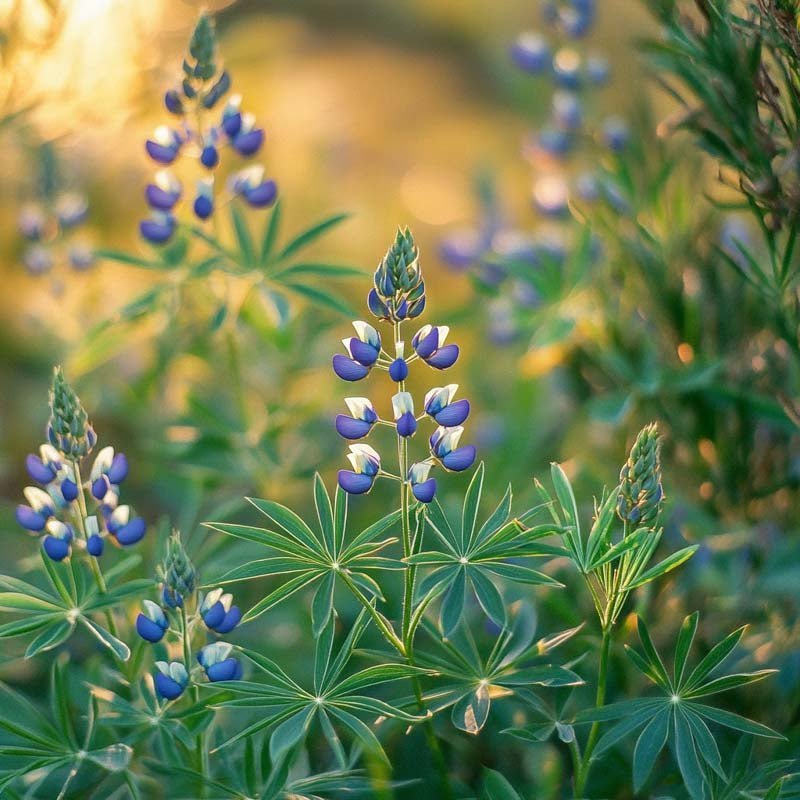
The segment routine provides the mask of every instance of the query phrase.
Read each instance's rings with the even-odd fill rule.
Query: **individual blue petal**
[[[208,145],[203,148],[200,156],[200,160],[203,165],[204,166],[209,169],[213,169],[219,162],[219,155],[217,149],[212,145]]]
[[[197,196],[193,204],[193,209],[195,214],[199,219],[204,220],[208,218],[213,212],[214,208],[213,199],[206,195],[202,194]]]
[[[412,493],[417,500],[424,503],[430,503],[433,499],[435,495],[437,486],[436,481],[433,477],[419,484],[412,485]]]
[[[414,302],[411,306],[409,310],[408,316],[412,319],[417,317],[421,315],[425,308],[426,302],[426,298],[424,294],[420,299]]]
[[[457,345],[453,344],[449,344],[439,349],[429,358],[425,360],[429,365],[438,369],[447,369],[455,363],[459,355],[459,349]]]
[[[467,418],[470,412],[470,405],[468,400],[464,399],[452,403],[447,406],[433,415],[434,420],[443,427],[453,427],[461,425]]]
[[[170,113],[177,115],[181,115],[183,112],[183,105],[179,93],[173,89],[166,92],[164,98],[164,102],[165,106]]]
[[[152,208],[164,211],[169,211],[174,207],[180,197],[180,192],[168,191],[154,184],[148,184],[145,190],[145,198],[149,206]]]
[[[154,160],[160,163],[169,164],[173,162],[178,154],[178,150],[173,146],[165,146],[151,140],[146,141],[146,149],[149,156]]]
[[[242,613],[238,606],[232,606],[225,614],[224,618],[221,623],[216,626],[216,632],[220,634],[227,634],[234,630],[239,623],[242,617]]]
[[[72,502],[77,498],[78,492],[78,488],[76,483],[70,479],[64,479],[60,486],[62,495],[67,502]]]
[[[203,615],[203,620],[207,627],[211,629],[216,629],[219,624],[224,620],[226,612],[225,608],[221,602],[217,600]]]
[[[277,195],[277,183],[273,180],[266,180],[259,185],[245,191],[242,196],[249,205],[256,208],[262,208],[270,206],[275,202]]]
[[[350,494],[363,494],[369,491],[372,487],[374,480],[374,476],[370,476],[362,473],[358,473],[348,470],[340,470],[338,473],[338,481],[339,485],[342,489]]]
[[[56,476],[56,470],[51,466],[43,463],[41,459],[37,455],[29,454],[26,459],[26,467],[29,474],[33,480],[43,484],[50,483]]]
[[[368,295],[368,306],[371,312],[380,319],[387,319],[389,316],[389,311],[388,307],[380,298],[376,290],[373,288]]]
[[[183,692],[185,687],[170,677],[165,675],[158,671],[154,677],[155,688],[157,693],[163,698],[169,700],[173,700],[179,697]]]
[[[162,244],[169,240],[173,234],[175,229],[175,224],[174,219],[170,219],[162,221],[151,219],[147,219],[140,222],[140,232],[143,238],[155,244]]]
[[[417,422],[412,412],[406,412],[397,420],[396,425],[397,433],[402,437],[410,437],[416,432],[417,426]]]
[[[344,380],[351,381],[358,381],[365,377],[369,372],[368,368],[341,354],[337,354],[333,356],[332,363],[335,373]]]
[[[222,661],[212,665],[206,669],[206,673],[209,680],[213,682],[220,681],[237,680],[241,675],[241,666],[236,658],[230,657]]]
[[[98,500],[103,500],[109,489],[109,482],[105,475],[102,475],[93,482],[91,488],[91,492],[94,498]]]
[[[426,359],[430,357],[435,352],[438,347],[439,341],[439,332],[437,327],[433,327],[427,335],[420,340],[416,342],[415,347],[416,352],[421,358]]]
[[[255,154],[261,146],[264,140],[264,131],[261,129],[254,129],[245,133],[240,132],[232,138],[231,142],[233,147],[243,156],[249,156]]]
[[[87,552],[94,557],[99,557],[103,554],[104,548],[104,539],[99,534],[95,533],[90,535],[87,541]]]
[[[335,425],[337,432],[344,438],[350,440],[356,440],[368,435],[372,427],[372,423],[364,420],[358,420],[346,415],[340,414],[336,416]]]
[[[399,383],[407,378],[409,371],[406,361],[402,358],[396,358],[391,364],[389,368],[389,374],[392,380]]]
[[[371,366],[376,362],[379,355],[379,350],[374,346],[364,342],[356,337],[352,337],[349,341],[349,349],[354,360],[367,367]]]
[[[163,638],[166,632],[164,628],[148,617],[144,613],[139,613],[136,620],[136,630],[140,637],[151,643],[157,643]]]
[[[18,523],[24,528],[31,531],[38,532],[44,529],[47,519],[43,514],[36,511],[29,506],[23,505],[18,505],[15,512],[15,517]]]
[[[62,539],[51,535],[47,535],[42,539],[43,548],[48,556],[55,561],[61,561],[70,553],[70,540],[66,538]]]
[[[146,530],[146,525],[143,518],[137,517],[128,522],[116,531],[115,537],[119,543],[124,546],[134,545],[144,537]]]
[[[117,453],[114,457],[107,473],[107,477],[112,484],[118,485],[128,476],[129,467],[127,459],[124,453]]]
[[[233,112],[227,112],[223,114],[222,123],[222,127],[225,133],[230,137],[235,137],[240,131],[242,124],[242,116],[240,112],[237,111]]]
[[[476,456],[476,448],[470,444],[456,449],[445,455],[441,459],[442,464],[449,470],[456,472],[466,470],[474,463]]]

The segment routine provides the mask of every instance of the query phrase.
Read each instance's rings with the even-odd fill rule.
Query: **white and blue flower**
[[[153,183],[148,184],[145,190],[145,197],[148,204],[151,208],[162,211],[170,211],[180,199],[182,192],[182,186],[179,180],[168,170],[160,170],[155,174]]]
[[[392,397],[392,404],[396,428],[398,435],[405,438],[413,436],[417,428],[417,421],[414,414],[414,405],[412,395],[408,392],[399,392]]]
[[[151,643],[157,643],[163,638],[169,626],[168,620],[162,608],[157,604],[152,601],[145,599],[143,602],[144,611],[139,613],[136,620],[136,629],[138,634],[145,640]]]
[[[343,414],[336,415],[335,426],[337,431],[344,439],[355,440],[360,439],[368,435],[378,420],[378,416],[371,401],[364,397],[345,398],[345,402],[350,412],[350,416]]]
[[[443,387],[435,387],[426,394],[424,404],[425,413],[440,425],[444,427],[452,427],[460,425],[466,420],[470,412],[470,405],[468,400],[464,399],[453,401],[458,388],[458,384],[449,384]]]
[[[371,446],[364,444],[350,445],[350,452],[347,457],[353,466],[353,470],[340,470],[338,474],[338,482],[342,489],[351,494],[363,494],[370,491],[379,473],[381,465],[380,455]]]
[[[350,357],[339,354],[334,355],[332,362],[335,373],[344,380],[351,381],[356,381],[366,377],[372,367],[377,361],[381,351],[381,339],[377,330],[368,323],[361,321],[356,321],[352,323],[357,335],[343,340],[342,341]]]
[[[183,663],[175,661],[169,663],[162,661],[158,661],[154,663],[157,670],[154,676],[154,683],[157,694],[162,698],[168,700],[174,700],[181,696],[189,683],[189,676]]]
[[[148,139],[145,146],[148,154],[152,159],[160,163],[169,164],[173,162],[177,157],[180,151],[182,144],[182,140],[179,134],[173,129],[167,126],[163,125],[156,129],[151,139]]]
[[[277,186],[274,180],[265,179],[263,165],[254,165],[240,171],[233,176],[231,183],[231,187],[234,193],[242,198],[251,206],[255,208],[269,207],[274,203],[277,196]]]
[[[210,682],[236,680],[241,679],[243,673],[240,661],[231,655],[234,646],[225,642],[218,642],[202,647],[197,656],[197,660],[203,668]]]
[[[412,339],[412,345],[418,356],[431,366],[438,369],[447,369],[455,363],[459,354],[459,347],[454,344],[445,344],[449,331],[449,326],[438,326],[424,325]]]
[[[56,519],[50,519],[45,526],[46,533],[42,541],[42,546],[46,554],[54,561],[61,561],[69,555],[71,546],[74,536],[72,528],[64,523]]]
[[[430,471],[433,465],[428,461],[413,463],[408,472],[408,480],[411,486],[413,496],[419,501],[423,503],[430,503],[434,498],[437,487],[436,480],[429,477]]]
[[[226,634],[230,632],[237,626],[241,619],[242,613],[238,606],[232,605],[233,595],[229,593],[224,593],[224,589],[218,588],[207,593],[200,606],[199,612],[206,626],[219,634]]]
[[[455,427],[440,427],[430,436],[430,445],[431,453],[446,470],[457,472],[468,469],[474,462],[476,457],[476,450],[474,446],[470,445],[458,447],[464,429],[461,425]]]

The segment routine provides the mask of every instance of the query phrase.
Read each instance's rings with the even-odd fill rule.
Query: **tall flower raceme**
[[[152,644],[164,641],[170,654],[170,640],[181,658],[156,661],[153,677],[155,692],[163,700],[170,701],[178,699],[190,685],[195,684],[202,675],[209,682],[236,680],[242,677],[242,663],[232,652],[232,646],[215,638],[231,633],[243,618],[239,607],[234,604],[232,595],[221,588],[200,592],[198,574],[185,549],[178,532],[174,532],[168,540],[165,556],[160,569],[161,588],[158,602],[146,598],[136,619],[136,630],[141,638]],[[205,642],[199,649],[195,646],[201,635]]]
[[[35,603],[19,603],[13,599],[27,584],[0,575],[0,584],[7,588],[2,605],[8,610],[25,611],[28,617],[23,625],[15,623],[0,627],[0,638],[38,632],[26,651],[27,656],[55,647],[69,637],[79,623],[91,632],[123,662],[131,655],[128,647],[119,639],[113,608],[124,598],[147,587],[149,581],[120,581],[121,576],[135,565],[136,559],[127,559],[108,565],[114,576],[113,585],[108,585],[100,564],[108,558],[109,545],[125,550],[139,543],[146,533],[146,522],[121,500],[121,486],[128,475],[129,465],[125,454],[108,445],[98,449],[98,439],[86,411],[59,367],[54,372],[50,396],[50,415],[46,430],[46,442],[26,458],[26,469],[33,483],[22,491],[26,502],[16,506],[16,521],[30,535],[39,538],[46,575],[53,591],[45,592],[35,586],[26,591],[40,599]],[[78,564],[84,564],[92,576],[89,582],[77,578]],[[93,612],[103,613],[107,627],[98,624]]]
[[[540,221],[534,230],[506,224],[492,190],[480,190],[482,220],[476,226],[447,234],[440,243],[440,258],[454,270],[472,270],[480,284],[496,295],[488,307],[490,332],[495,343],[502,344],[515,340],[526,327],[526,321],[537,308],[556,300],[569,289],[566,265],[573,259],[595,260],[600,253],[597,241],[584,242],[570,213],[571,206],[593,203],[602,198],[612,203],[620,200],[614,185],[596,166],[603,154],[622,152],[629,139],[628,125],[616,114],[596,122],[592,113],[592,95],[609,81],[610,70],[607,59],[581,45],[595,26],[598,10],[595,0],[563,0],[543,3],[543,20],[548,32],[530,31],[521,34],[509,51],[514,65],[527,76],[531,76],[551,86],[549,117],[524,143],[523,154],[534,170],[530,201]]]
[[[97,441],[96,434],[79,399],[67,382],[60,367],[55,369],[50,396],[50,418],[47,428],[47,442],[40,446],[38,454],[28,455],[26,462],[27,471],[36,484],[25,488],[24,493],[27,503],[16,506],[17,522],[30,533],[41,536],[43,551],[54,561],[61,561],[77,551],[90,557],[93,570],[98,574],[95,560],[103,555],[108,540],[121,547],[133,546],[143,538],[146,528],[144,520],[133,513],[130,506],[120,503],[120,486],[129,473],[126,455],[109,446],[99,449],[87,470],[84,463],[93,452]]]
[[[213,22],[209,16],[202,14],[191,38],[188,57],[183,61],[183,78],[179,86],[166,92],[164,102],[167,111],[177,119],[176,125],[160,125],[146,144],[147,154],[160,168],[144,192],[152,214],[139,225],[142,236],[158,246],[171,240],[178,226],[177,208],[184,195],[189,202],[194,220],[203,222],[211,218],[215,210],[235,196],[254,208],[270,207],[278,197],[275,181],[265,178],[262,166],[250,166],[230,175],[224,188],[217,186],[222,164],[229,156],[247,160],[259,153],[265,137],[264,130],[257,125],[253,115],[242,111],[240,95],[230,95],[231,79],[229,72],[218,66]],[[174,172],[177,162],[187,160],[196,162],[195,187],[185,188]]]
[[[363,494],[371,490],[377,478],[384,477],[400,481],[404,502],[408,503],[408,491],[420,503],[431,503],[436,491],[436,480],[429,475],[436,466],[455,472],[466,470],[475,462],[476,447],[460,443],[470,408],[468,400],[455,398],[458,387],[455,383],[433,388],[418,403],[405,388],[410,369],[416,361],[442,373],[454,364],[459,354],[458,345],[448,342],[449,328],[424,324],[412,333],[406,329],[425,310],[426,296],[418,249],[409,230],[400,230],[374,274],[374,286],[367,297],[369,310],[392,334],[384,339],[377,328],[365,321],[354,321],[355,336],[342,340],[348,355],[338,354],[333,357],[333,369],[341,379],[351,382],[359,381],[375,369],[386,373],[397,389],[392,399],[391,417],[381,419],[368,397],[345,398],[349,413],[336,416],[336,429],[343,438],[352,441],[364,439],[376,425],[390,426],[396,431],[399,475],[383,469],[380,453],[366,443],[351,444],[348,456],[352,469],[339,471],[338,484],[349,494]],[[436,426],[428,440],[428,451],[425,458],[412,463],[409,459],[409,440],[417,434],[418,423],[426,418]]]

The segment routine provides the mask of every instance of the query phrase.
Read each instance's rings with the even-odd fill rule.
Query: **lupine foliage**
[[[238,95],[219,54],[213,19],[201,13],[176,82],[163,96],[169,119],[144,145],[158,170],[144,190],[149,215],[138,227],[150,255],[101,249],[105,260],[151,273],[148,290],[86,335],[76,363],[91,370],[107,359],[117,375],[76,375],[83,396],[123,409],[120,383],[136,403],[113,438],[132,458],[106,444],[107,417],[88,413],[61,367],[53,373],[48,409],[38,400],[45,441],[24,462],[31,481],[14,516],[31,543],[15,574],[0,575],[2,661],[18,688],[0,683],[0,796],[12,798],[457,798],[509,800],[531,797],[789,798],[797,796],[796,573],[791,536],[796,380],[794,121],[798,17],[790,3],[649,3],[663,27],[646,51],[687,111],[680,121],[710,151],[763,236],[756,244],[720,198],[701,204],[687,190],[702,162],[686,144],[654,138],[647,108],[596,125],[595,88],[607,83],[609,66],[588,43],[602,8],[591,0],[543,2],[547,35],[525,33],[511,49],[511,60],[540,91],[553,84],[550,118],[525,146],[535,173],[532,205],[545,222],[532,233],[507,225],[495,190],[483,184],[480,230],[443,242],[443,255],[492,297],[486,328],[471,306],[449,316],[434,303],[441,279],[408,227],[401,227],[376,265],[360,316],[347,330],[330,312],[350,314],[353,297],[331,293],[324,282],[365,272],[298,257],[345,217],[336,214],[281,245],[277,184],[252,160],[267,138]],[[55,248],[87,209],[75,200],[67,222],[51,195],[21,217],[24,236]],[[301,375],[333,327],[345,337],[330,366],[359,396],[327,397]],[[136,329],[153,337],[153,360],[138,373],[111,352]],[[178,407],[170,406],[186,355],[204,366]],[[530,483],[532,467],[549,448],[569,458]],[[501,344],[520,357],[519,374],[502,376]],[[334,474],[336,432],[347,444],[347,467]],[[543,359],[555,365],[551,379],[529,386]],[[463,373],[469,401],[451,377]]]

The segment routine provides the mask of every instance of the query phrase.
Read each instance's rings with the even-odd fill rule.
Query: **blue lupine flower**
[[[232,605],[233,596],[229,593],[224,593],[223,589],[219,588],[207,593],[200,606],[199,612],[208,628],[220,634],[226,634],[230,632],[237,626],[241,619],[242,613],[238,606]]]
[[[459,447],[459,442],[464,430],[462,426],[454,427],[440,427],[430,436],[430,446],[432,454],[445,469],[456,472],[466,470],[474,463],[476,456],[476,450],[474,446],[470,445]]]
[[[342,489],[351,494],[362,494],[370,491],[379,473],[381,464],[380,456],[371,446],[364,444],[350,445],[350,452],[347,457],[353,466],[353,470],[340,470],[338,474],[338,482]]]
[[[528,73],[535,74],[541,74],[548,69],[550,62],[550,48],[548,42],[541,34],[534,32],[523,32],[517,39],[511,49],[511,57],[516,66]]]
[[[87,245],[81,242],[77,242],[70,245],[68,252],[68,258],[70,265],[74,270],[81,271],[86,270],[94,264],[96,260],[95,252]]]
[[[59,472],[62,468],[63,460],[61,454],[51,445],[46,443],[40,446],[40,455],[29,454],[26,458],[26,467],[29,474],[33,479],[42,484],[48,484],[55,480]]]
[[[223,111],[221,124],[224,131],[229,137],[234,137],[239,133],[242,123],[242,115],[240,110],[241,100],[241,95],[234,95],[229,98]]]
[[[340,354],[334,355],[332,361],[334,371],[341,379],[349,381],[356,381],[365,377],[379,357],[381,346],[380,336],[374,327],[363,321],[354,321],[353,326],[356,331],[357,336],[341,340],[349,353],[349,358]]]
[[[166,92],[164,98],[164,105],[169,112],[178,116],[183,115],[184,111],[183,103],[177,90],[171,89]]]
[[[116,507],[106,519],[106,526],[109,532],[121,546],[129,546],[136,543],[142,539],[146,531],[146,524],[141,517],[131,518],[130,506],[125,505]]]
[[[182,186],[179,180],[170,172],[166,170],[159,170],[154,177],[154,182],[147,185],[145,192],[146,201],[151,208],[163,211],[168,211],[172,209],[181,197],[182,191]]]
[[[71,545],[74,535],[71,527],[56,519],[52,519],[47,522],[46,527],[47,532],[42,541],[43,548],[48,556],[55,561],[60,561],[69,555]]]
[[[143,602],[144,612],[139,613],[136,620],[136,629],[138,634],[145,640],[151,643],[157,643],[163,638],[169,626],[168,620],[162,608],[158,604],[146,599]]]
[[[182,695],[189,681],[189,677],[185,666],[183,663],[175,661],[169,663],[162,661],[158,661],[154,663],[157,670],[154,676],[154,683],[157,694],[162,698],[168,700],[174,700]]]
[[[439,256],[446,264],[456,270],[463,270],[471,266],[485,253],[489,246],[486,236],[474,229],[466,229],[451,232],[440,241],[439,248]]]
[[[201,164],[210,170],[216,167],[219,162],[219,154],[217,148],[212,144],[206,144],[201,151],[200,160]]]
[[[230,137],[231,144],[241,155],[246,156],[254,155],[260,148],[263,143],[265,136],[263,129],[255,127],[255,117],[251,114],[242,114],[239,129],[236,134]]]
[[[21,207],[18,219],[18,227],[22,236],[31,241],[37,241],[43,237],[47,223],[47,219],[41,204],[37,203],[27,203]]]
[[[264,180],[264,168],[258,164],[240,171],[233,176],[232,183],[233,192],[244,199],[251,206],[257,208],[269,207],[275,202],[277,195],[277,186],[274,180]]]
[[[551,157],[556,159],[560,159],[568,155],[574,149],[576,141],[575,137],[565,130],[549,126],[544,126],[538,133],[536,139],[536,143],[541,151]]]
[[[414,414],[413,396],[408,392],[399,392],[392,397],[392,404],[396,428],[398,435],[405,438],[413,436],[417,428],[417,421]]]
[[[95,557],[99,557],[103,554],[105,543],[104,545],[104,540],[99,533],[94,533],[88,536],[86,547],[88,553]]]
[[[573,49],[569,48],[561,48],[554,56],[552,65],[554,78],[557,84],[565,88],[571,89],[575,89],[579,88],[581,81],[581,57],[579,53]]]
[[[411,487],[413,496],[419,501],[423,503],[430,503],[433,499],[435,495],[437,486],[435,479],[428,477],[432,466],[431,462],[425,461],[413,464],[408,471],[408,477]]]
[[[360,397],[344,398],[351,415],[338,414],[335,421],[336,430],[343,438],[353,440],[359,439],[368,435],[374,425],[378,420],[378,416],[374,409],[372,402],[368,398]]]
[[[128,474],[129,468],[128,462],[124,453],[115,453],[114,447],[108,446],[100,450],[94,461],[90,475],[90,481],[93,482],[102,476],[106,476],[110,484],[118,485],[124,481]]]
[[[154,211],[149,218],[140,222],[140,233],[145,239],[154,244],[162,244],[166,242],[171,238],[175,231],[177,224],[175,217],[167,213]]]
[[[197,193],[193,205],[193,210],[198,219],[205,220],[214,212],[214,182],[213,178],[205,177],[197,181]]]
[[[417,354],[421,358],[429,365],[438,369],[446,369],[453,365],[459,356],[459,347],[453,344],[444,345],[449,332],[449,327],[424,325],[412,339],[412,345]]]
[[[470,405],[468,400],[464,399],[457,401],[453,400],[458,388],[458,384],[448,384],[447,386],[433,388],[426,394],[424,404],[425,413],[434,419],[442,427],[452,427],[460,425],[466,420],[470,412]]]
[[[171,164],[177,157],[182,145],[182,141],[180,135],[174,130],[164,125],[157,127],[152,138],[147,140],[145,145],[147,152],[153,160],[165,164]]]
[[[87,220],[89,209],[87,198],[84,195],[77,192],[68,192],[61,195],[56,199],[54,208],[56,216],[62,228],[69,229],[77,226]]]
[[[241,679],[243,673],[240,661],[230,655],[233,650],[233,646],[225,642],[217,642],[201,648],[197,656],[197,660],[203,668],[209,680],[215,682]]]
[[[408,365],[405,359],[401,354],[389,365],[389,374],[392,380],[398,383],[402,382],[408,377],[409,371]]]
[[[181,594],[165,584],[162,587],[162,600],[165,605],[171,608],[178,608],[183,606],[183,598]]]
[[[52,495],[37,487],[27,487],[22,491],[30,505],[18,505],[15,515],[19,524],[28,530],[36,532],[43,530],[48,520],[55,514],[55,505]]]
[[[613,152],[621,152],[626,146],[630,137],[630,130],[625,120],[618,116],[610,116],[604,121],[602,131],[602,140],[606,147]]]
[[[570,131],[574,131],[581,127],[583,119],[583,109],[579,98],[574,92],[561,90],[554,93],[552,100],[553,112],[553,120],[561,127]]]
[[[28,272],[34,275],[40,275],[50,271],[54,264],[54,260],[53,255],[50,249],[40,244],[37,244],[25,249],[23,256],[23,262]]]

